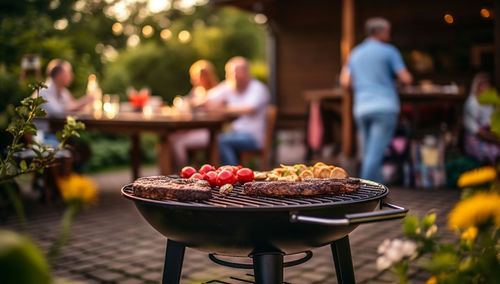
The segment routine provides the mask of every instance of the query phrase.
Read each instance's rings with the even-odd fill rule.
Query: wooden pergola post
[[[341,27],[340,57],[343,67],[346,63],[350,52],[354,45],[355,30],[354,29],[354,0],[342,0]],[[354,139],[352,107],[353,95],[351,90],[344,90],[344,96],[342,102],[342,152],[345,157],[352,157],[354,153]]]

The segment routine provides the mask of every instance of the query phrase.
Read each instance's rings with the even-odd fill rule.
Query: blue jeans
[[[385,152],[393,137],[397,121],[397,113],[373,113],[356,117],[356,123],[361,136],[361,140],[363,144],[363,158],[360,177],[377,182],[383,182],[382,173],[382,163]]]
[[[238,152],[245,150],[258,150],[259,148],[255,140],[249,133],[237,132],[231,132],[222,134],[218,138],[218,142],[220,159],[221,165],[238,165]]]

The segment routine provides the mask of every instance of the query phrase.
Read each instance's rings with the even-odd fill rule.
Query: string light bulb
[[[482,8],[480,11],[480,13],[481,17],[485,18],[489,18],[491,17],[491,13],[490,13],[489,9],[485,8]]]
[[[449,24],[455,23],[454,22],[454,18],[451,14],[447,13],[443,16],[444,21]]]

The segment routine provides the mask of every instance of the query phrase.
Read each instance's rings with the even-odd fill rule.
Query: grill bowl
[[[185,202],[170,200],[155,200],[134,196],[131,189],[131,185],[124,186],[121,191],[123,196],[134,201],[137,208],[144,218],[159,232],[169,239],[182,243],[189,247],[210,253],[231,256],[248,256],[254,253],[280,250],[287,255],[305,251],[328,244],[345,236],[355,229],[358,225],[328,226],[317,224],[291,222],[291,215],[296,214],[314,217],[327,218],[345,218],[346,215],[373,211],[384,197],[385,198],[390,191],[383,185],[363,180],[360,189],[354,193],[330,196],[286,198],[252,197],[244,195],[241,187],[237,186],[229,196],[221,196],[217,190],[213,190],[213,199],[197,202]]]

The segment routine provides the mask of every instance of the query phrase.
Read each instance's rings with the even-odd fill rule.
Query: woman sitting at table
[[[192,108],[196,108],[204,104],[208,97],[208,91],[218,84],[218,79],[213,64],[206,60],[198,60],[190,67],[189,71],[191,83],[193,87],[185,99]],[[197,130],[183,131],[179,131],[169,136],[169,143],[172,148],[172,164],[175,171],[177,172],[188,163],[188,157],[187,153],[188,149],[204,147],[209,144],[209,131],[206,129],[195,129]]]
[[[491,116],[494,110],[493,106],[489,105],[481,105],[478,101],[478,96],[491,87],[490,78],[487,73],[478,73],[473,79],[469,96],[464,105],[464,124],[466,132],[465,135],[465,152],[466,154],[476,158],[480,161],[486,163],[492,163],[498,160],[500,156],[500,138],[494,133],[490,129]]]

